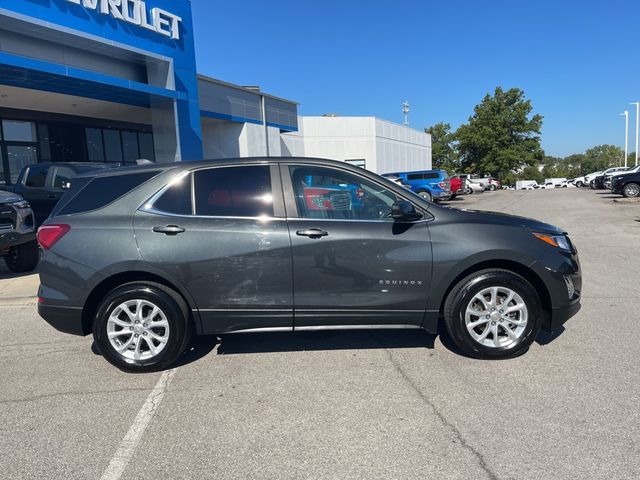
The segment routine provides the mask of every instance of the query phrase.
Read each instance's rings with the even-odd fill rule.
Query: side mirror
[[[392,219],[399,221],[413,221],[422,218],[422,215],[416,211],[414,206],[411,202],[405,201],[396,201],[392,206]]]

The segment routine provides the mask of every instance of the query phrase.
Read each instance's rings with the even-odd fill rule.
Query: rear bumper
[[[91,333],[83,324],[82,317],[82,308],[67,307],[47,305],[42,303],[38,303],[38,314],[48,323],[57,330],[66,333],[81,336],[85,336]]]

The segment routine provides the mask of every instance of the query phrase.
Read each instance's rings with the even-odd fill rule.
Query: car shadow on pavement
[[[364,330],[342,331],[334,331],[261,333],[257,334],[233,334],[221,336],[220,344],[217,350],[218,355],[257,353],[335,350],[380,349],[395,348],[418,348],[433,349],[436,336],[421,330]]]

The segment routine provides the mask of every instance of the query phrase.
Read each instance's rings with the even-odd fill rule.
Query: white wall
[[[342,161],[364,159],[367,169],[379,173],[424,169],[431,169],[431,135],[407,127],[371,117],[299,117],[299,131],[281,135],[283,147],[282,155],[328,158]]]
[[[204,156],[207,159],[267,156],[264,125],[249,123],[241,123],[203,118],[201,123],[203,136]],[[268,127],[270,156],[281,156],[280,134],[278,128]]]

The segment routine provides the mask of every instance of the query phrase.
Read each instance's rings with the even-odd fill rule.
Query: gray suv
[[[137,167],[78,175],[37,235],[44,252],[40,267],[39,314],[56,329],[81,336],[92,333],[104,358],[124,371],[143,372],[167,368],[183,353],[192,332],[206,335],[246,332],[381,328],[423,329],[436,334],[440,318],[455,343],[467,354],[479,358],[508,358],[525,352],[542,328],[553,330],[580,310],[581,273],[576,250],[563,230],[534,220],[502,214],[465,211],[438,206],[377,175],[345,163],[316,159],[286,158],[253,158]]]

